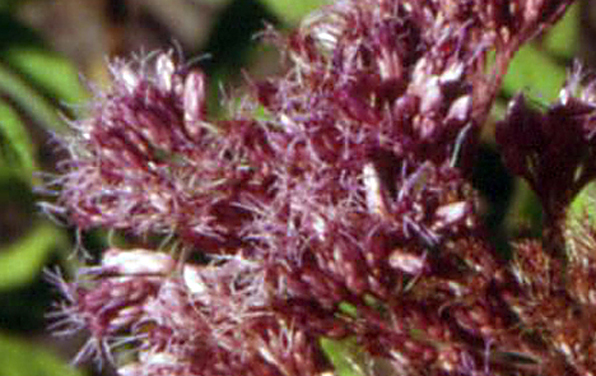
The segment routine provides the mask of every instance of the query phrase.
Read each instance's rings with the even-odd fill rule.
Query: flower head
[[[102,353],[110,353],[120,335],[135,343],[136,360],[117,366],[122,375],[198,374],[321,375],[332,368],[317,339],[355,339],[364,354],[359,365],[365,374],[382,374],[382,368],[399,375],[535,375],[541,370],[553,375],[572,369],[579,375],[592,366],[564,346],[588,344],[579,329],[567,338],[561,329],[534,335],[547,316],[533,313],[531,303],[561,305],[580,293],[558,294],[566,282],[547,278],[561,265],[536,243],[521,243],[511,266],[495,252],[479,216],[478,195],[468,180],[477,139],[511,57],[522,44],[558,19],[569,1],[451,1],[345,0],[321,9],[286,39],[270,30],[263,34],[280,45],[291,63],[286,76],[250,83],[250,93],[241,106],[224,120],[210,119],[205,103],[205,76],[175,61],[171,53],[162,53],[131,63],[117,62],[112,65],[113,89],[98,96],[87,118],[76,122],[60,202],[76,224],[83,228],[98,226],[141,235],[177,236],[187,253],[201,254],[202,261],[144,250],[106,251],[101,265],[83,268],[80,280],[62,283],[69,299],[63,310],[68,320],[87,327]],[[554,160],[564,168],[581,160],[589,149],[591,106],[566,94],[544,117],[517,99],[497,133],[508,165],[532,181],[546,199],[560,202],[559,179],[549,179],[548,166]],[[554,144],[564,134],[565,145],[577,151],[566,155]],[[549,317],[568,322],[550,306]],[[564,121],[571,124],[565,131],[553,126]],[[536,251],[543,257],[532,260],[527,256]],[[578,175],[567,170],[565,178]]]

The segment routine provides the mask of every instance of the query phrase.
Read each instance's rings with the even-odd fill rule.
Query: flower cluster
[[[558,101],[543,114],[516,96],[505,119],[497,127],[497,139],[508,167],[529,181],[541,199],[547,216],[544,247],[536,239],[517,243],[512,261],[497,255],[480,217],[478,195],[469,181],[480,130],[487,117],[511,58],[521,45],[556,21],[571,1],[423,0],[341,0],[315,13],[288,37],[269,29],[262,35],[281,49],[289,66],[285,76],[249,83],[250,92],[224,120],[210,117],[206,109],[206,78],[201,72],[175,60],[173,52],[162,52],[130,62],[117,61],[111,65],[113,88],[97,95],[86,118],[74,123],[74,134],[67,142],[72,154],[60,179],[59,210],[82,229],[98,227],[144,236],[176,237],[185,250],[179,254],[143,249],[105,251],[100,265],[84,267],[74,281],[59,281],[66,298],[54,326],[66,332],[85,327],[92,337],[81,353],[112,361],[121,375],[321,375],[334,370],[320,340],[355,341],[362,355],[355,366],[363,375],[593,375],[596,370],[596,320],[596,235],[585,224],[568,234],[561,219],[572,197],[594,176],[593,142],[596,105],[591,87],[584,89],[578,72],[573,75]],[[133,348],[134,360],[117,356],[120,348]]]

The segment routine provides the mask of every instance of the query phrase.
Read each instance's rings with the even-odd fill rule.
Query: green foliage
[[[16,110],[32,120],[34,124],[52,132],[62,132],[66,130],[65,122],[59,114],[67,111],[75,105],[80,104],[87,98],[87,94],[83,88],[76,69],[72,63],[65,58],[48,49],[36,34],[18,21],[10,12],[0,12],[0,93],[3,98],[7,98]]]
[[[30,115],[34,121],[38,123],[46,129],[56,131],[64,131],[64,124],[58,115],[58,110],[50,103],[34,88],[23,79],[0,63],[0,91],[9,96],[14,103],[20,107]]]
[[[365,353],[358,344],[355,339],[351,338],[339,341],[323,338],[321,341],[321,345],[328,358],[333,365],[337,376],[366,376],[370,373],[367,368],[366,355]]]
[[[35,33],[18,21],[12,12],[18,8],[19,1],[0,1],[0,290],[1,306],[11,308],[0,312],[0,330],[16,330],[14,326],[17,318],[20,331],[34,325],[42,318],[41,308],[45,297],[35,295],[36,302],[28,302],[24,300],[32,291],[40,291],[42,270],[52,260],[65,259],[64,254],[71,251],[72,246],[67,231],[39,218],[38,210],[35,205],[37,198],[32,189],[40,183],[37,174],[41,160],[38,154],[43,145],[38,144],[42,134],[66,131],[66,126],[61,114],[69,110],[69,106],[80,103],[86,96],[73,63],[45,47]],[[0,334],[0,376],[51,376],[55,375],[76,376],[81,374],[45,349],[14,337]]]
[[[292,25],[298,24],[304,17],[314,10],[329,2],[325,0],[303,0],[299,1],[293,0],[261,0],[261,2],[267,6],[275,14],[286,23]]]
[[[32,85],[52,99],[68,107],[82,103],[88,99],[88,92],[83,89],[77,70],[71,62],[53,52],[39,47],[29,46],[16,46],[6,50],[4,55],[6,63],[17,71]]]
[[[66,249],[68,242],[64,233],[56,227],[44,222],[40,222],[33,226],[33,228],[26,234],[13,243],[0,249],[0,280],[0,290],[10,289],[22,286],[32,282],[40,273],[48,258],[56,249]]]
[[[560,89],[566,78],[566,68],[558,64],[554,59],[544,52],[540,50],[534,45],[528,45],[522,48],[511,62],[509,71],[504,80],[503,85],[503,90],[506,94],[511,95],[520,91],[524,91],[537,101],[544,104],[552,102],[558,95]]]
[[[536,195],[524,180],[518,179],[514,195],[509,206],[505,226],[509,233],[517,235],[520,230],[523,232],[528,232],[539,237],[541,232],[542,214],[540,202]]]
[[[596,182],[592,182],[585,187],[575,198],[570,205],[567,215],[567,219],[571,225],[567,227],[574,229],[573,222],[581,222],[587,219],[592,228],[596,229]]]
[[[18,209],[31,212],[35,198],[31,191],[35,184],[39,184],[35,175],[38,164],[37,148],[32,139],[35,126],[51,132],[63,132],[66,128],[65,123],[60,114],[67,107],[59,107],[59,103],[73,105],[82,101],[87,96],[79,81],[77,71],[71,62],[44,47],[32,31],[17,32],[15,38],[9,39],[4,37],[15,33],[15,29],[28,30],[8,13],[2,13],[0,25],[0,69],[0,93],[3,99],[0,103],[0,182],[3,187],[2,203],[11,202]],[[57,249],[66,249],[70,246],[64,230],[43,222],[32,222],[29,229],[15,239],[10,239],[0,247],[0,290],[13,289],[31,283],[39,275],[43,266]],[[23,182],[30,192],[23,192]]]
[[[546,51],[558,57],[568,59],[573,59],[579,49],[579,34],[580,28],[579,24],[580,18],[580,3],[578,1],[568,9],[563,19],[553,27],[545,37],[543,44]]]
[[[35,168],[34,147],[26,128],[18,114],[9,106],[5,103],[0,102],[0,169],[6,171],[11,170],[25,179],[31,182]]]
[[[527,45],[519,51],[510,64],[508,73],[505,77],[502,89],[505,94],[510,96],[520,91],[524,91],[540,103],[547,104],[557,98],[559,91],[566,78],[567,67],[561,63],[571,59],[578,50],[579,16],[579,4],[575,4],[560,22],[543,37],[542,43],[534,43]]]
[[[64,363],[53,354],[39,346],[35,346],[14,337],[0,334],[0,374],[3,376],[81,376],[82,373]]]

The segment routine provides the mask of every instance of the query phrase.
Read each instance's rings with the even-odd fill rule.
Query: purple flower
[[[163,52],[131,62],[115,62],[111,67],[113,86],[109,92],[97,95],[87,117],[75,123],[59,201],[65,213],[82,229],[98,227],[134,234],[176,238],[183,252],[113,249],[105,252],[101,265],[84,267],[73,282],[59,281],[66,298],[57,327],[67,331],[84,326],[91,334],[88,350],[115,363],[121,375],[323,375],[334,369],[319,340],[355,341],[360,358],[353,365],[367,375],[397,374],[402,375],[589,375],[596,367],[575,348],[593,350],[588,337],[571,315],[591,323],[591,291],[553,276],[563,270],[564,262],[534,242],[519,243],[512,263],[497,255],[479,215],[479,197],[469,181],[480,129],[484,123],[510,59],[521,45],[560,18],[569,1],[451,1],[345,0],[317,11],[287,38],[267,29],[263,36],[281,47],[289,63],[286,76],[250,83],[251,93],[223,120],[212,119],[206,111],[205,76]],[[571,193],[593,176],[591,165],[591,94],[576,95],[573,83],[546,115],[528,107],[520,95],[496,133],[508,167],[528,179],[539,194],[547,211],[568,204]],[[117,358],[118,346],[125,342],[133,345],[135,358],[131,363]],[[596,269],[573,262],[569,270],[581,276]],[[551,177],[553,166],[564,170]]]

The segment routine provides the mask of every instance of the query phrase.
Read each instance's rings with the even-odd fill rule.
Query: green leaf
[[[327,0],[260,0],[265,5],[285,22],[291,25],[296,25],[307,15],[311,12],[319,8],[323,5],[330,2]]]
[[[356,338],[350,338],[342,340],[334,340],[326,338],[322,338],[320,342],[324,352],[335,368],[335,375],[340,376],[366,376],[370,374],[366,368],[367,361],[366,354],[358,344]]]
[[[7,164],[11,167],[21,176],[25,177],[27,181],[31,182],[35,168],[34,148],[33,144],[25,127],[17,113],[6,104],[0,101],[0,148],[1,156]]]
[[[46,222],[42,222],[33,227],[29,232],[19,239],[0,249],[0,289],[8,289],[26,285],[32,281],[38,276],[49,256],[56,248],[67,244],[67,239],[62,231]]]
[[[528,227],[537,237],[540,236],[542,220],[542,207],[539,199],[525,180],[518,178],[516,181],[516,187],[505,220],[505,225],[509,233],[514,233],[519,230],[520,226]]]
[[[567,220],[576,221],[581,221],[587,218],[591,226],[596,228],[596,182],[591,182],[582,189],[573,200],[570,205],[567,214]]]
[[[511,95],[523,90],[527,93],[535,100],[545,105],[557,98],[559,91],[566,79],[566,72],[565,68],[559,65],[545,53],[540,51],[533,45],[528,45],[520,50],[510,64],[508,72],[504,79],[503,86],[503,90],[506,94]]]
[[[357,308],[353,305],[349,303],[345,302],[340,302],[339,307],[340,312],[350,317],[354,318],[358,317],[358,312]]]
[[[6,63],[20,74],[26,78],[28,82],[51,97],[56,99],[68,105],[75,105],[88,100],[88,93],[81,84],[77,70],[67,59],[63,58],[51,51],[35,46],[14,46],[7,49],[3,52],[3,56]]]
[[[579,26],[580,16],[580,8],[581,4],[577,2],[568,9],[563,19],[556,24],[546,35],[543,44],[547,51],[563,58],[572,59],[578,50],[579,46],[579,34],[580,30]]]
[[[19,339],[0,334],[0,374],[3,376],[82,376],[82,373],[62,361],[55,355],[39,346],[31,344]]]
[[[58,110],[33,88],[20,77],[9,69],[4,64],[0,64],[0,92],[8,96],[21,108],[30,115],[32,119],[45,128],[51,130],[58,132],[65,131],[66,127],[65,123],[58,115]]]

